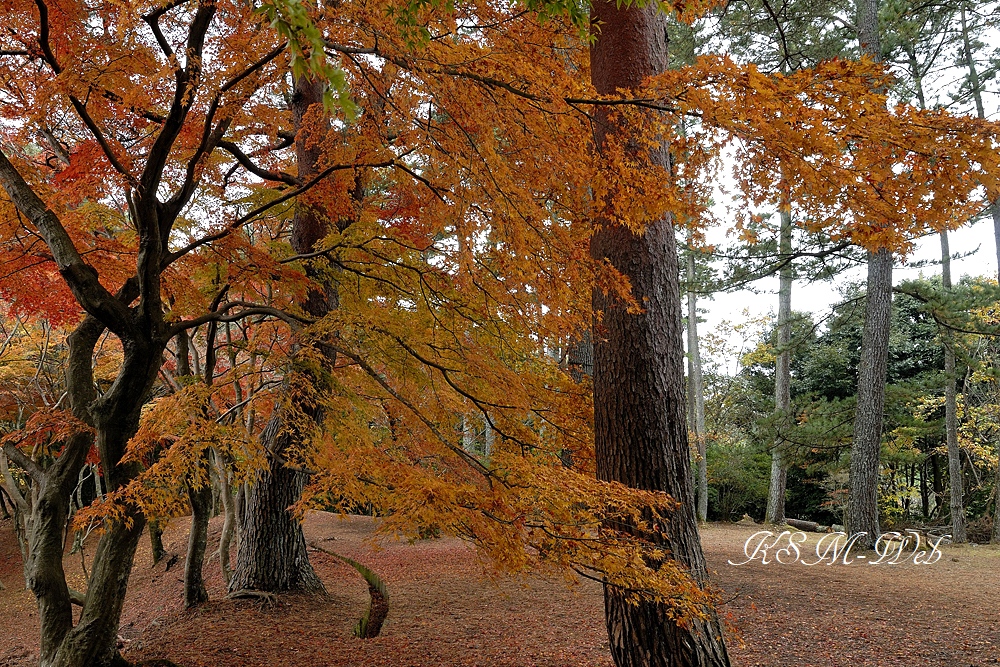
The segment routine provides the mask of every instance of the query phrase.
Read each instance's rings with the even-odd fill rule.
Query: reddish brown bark
[[[696,579],[703,581],[708,577],[697,530],[686,427],[679,270],[673,227],[668,217],[652,222],[641,235],[599,216],[591,245],[591,254],[596,261],[608,261],[630,279],[635,298],[645,308],[641,314],[628,314],[625,304],[595,289],[594,391],[597,474],[602,479],[621,482],[632,487],[665,491],[681,503],[669,522],[664,543],[675,558],[689,568]],[[730,665],[719,622],[712,613],[707,621],[696,621],[682,627],[670,619],[668,607],[654,602],[627,603],[620,589],[605,586],[606,618],[612,656],[620,667]],[[636,88],[647,78],[667,69],[666,18],[656,6],[618,8],[614,2],[596,2],[592,10],[592,21],[599,26],[598,38],[591,49],[592,78],[597,91],[603,95]],[[596,111],[596,150],[601,151],[610,137],[618,135],[628,146],[630,133],[640,129],[624,125],[607,106]],[[670,168],[666,146],[650,153],[635,148],[632,156],[654,168]]]

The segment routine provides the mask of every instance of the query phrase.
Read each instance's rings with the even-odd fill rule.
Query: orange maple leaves
[[[168,195],[190,183],[197,191],[164,241],[177,255],[161,274],[168,324],[205,316],[223,295],[233,304],[266,305],[219,349],[231,354],[215,389],[189,387],[152,405],[128,455],[149,467],[120,497],[154,512],[166,512],[178,480],[196,472],[207,447],[221,448],[249,467],[261,461],[252,418],[246,433],[214,420],[240,404],[266,413],[275,398],[242,379],[277,374],[294,334],[263,319],[276,312],[302,325],[294,300],[309,287],[300,257],[292,257],[288,237],[293,192],[336,222],[310,258],[320,276],[337,283],[340,309],[296,335],[314,337],[337,351],[338,366],[329,370],[331,392],[308,397],[323,404],[328,419],[288,461],[315,472],[305,500],[346,507],[363,502],[385,515],[384,527],[411,533],[433,525],[475,540],[498,567],[509,570],[532,566],[576,570],[673,601],[694,614],[705,599],[677,568],[650,566],[664,555],[656,545],[600,528],[616,518],[635,524],[666,519],[668,498],[594,480],[589,387],[572,382],[556,358],[589,323],[592,286],[628,295],[628,284],[607,266],[592,263],[588,251],[593,211],[604,210],[637,233],[666,214],[693,227],[708,223],[713,181],[726,146],[735,142],[740,187],[750,203],[792,201],[807,224],[873,247],[901,249],[918,230],[957,224],[997,187],[996,126],[886,105],[885,97],[871,92],[886,74],[869,63],[831,62],[791,76],[766,75],[717,57],[658,76],[624,100],[597,98],[587,83],[586,44],[572,26],[490,2],[457,3],[453,11],[424,6],[418,15],[430,39],[413,44],[381,2],[328,4],[314,16],[332,57],[339,57],[361,116],[306,125],[327,177],[306,190],[289,154],[288,63],[280,41],[243,2],[217,0],[214,26],[188,114],[158,185]],[[109,4],[90,18],[75,0],[49,2],[49,54],[44,53],[35,3],[19,0],[10,7],[12,38],[29,55],[0,57],[5,146],[15,147],[17,167],[61,219],[80,252],[112,290],[134,274],[140,242],[130,205],[138,176],[168,111],[190,12],[156,3]],[[66,294],[52,290],[39,305],[38,283],[57,274],[33,227],[0,201],[0,257],[8,269],[0,296],[48,318],[67,308]],[[642,149],[672,151],[673,170],[642,167],[627,158],[635,147],[610,144],[596,162],[590,154],[595,105],[612,103],[626,122],[643,123]],[[495,439],[489,455],[464,441],[471,422]],[[638,516],[635,507],[663,507],[662,517]],[[285,395],[300,390],[290,369]],[[52,61],[25,74],[24,62]],[[156,12],[160,35],[143,17]]]

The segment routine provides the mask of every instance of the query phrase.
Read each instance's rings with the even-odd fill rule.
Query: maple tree
[[[682,533],[696,551],[697,537],[680,511],[689,511],[682,391],[654,418],[669,431],[671,456],[651,463],[672,471],[671,486],[638,483],[608,468],[595,452],[589,383],[578,383],[544,352],[568,345],[595,315],[597,337],[613,318],[628,330],[644,316],[646,289],[629,271],[627,254],[606,263],[600,234],[653,246],[666,262],[670,220],[708,221],[708,182],[722,145],[739,138],[740,187],[758,203],[789,194],[812,214],[809,223],[868,245],[901,246],[914,226],[943,226],[978,205],[978,183],[996,190],[993,126],[887,106],[872,84],[885,75],[871,63],[832,62],[785,78],[710,56],[673,71],[633,71],[626,85],[610,80],[595,93],[587,78],[587,44],[573,24],[575,3],[529,6],[549,16],[484,2],[438,6],[349,3],[319,9],[296,3],[266,4],[264,12],[224,0],[111,5],[92,12],[77,0],[14,2],[0,57],[4,125],[0,177],[5,192],[2,257],[17,278],[0,288],[13,309],[69,325],[67,391],[74,420],[17,432],[3,450],[39,484],[29,577],[40,606],[43,665],[112,664],[124,586],[146,516],[175,512],[181,478],[204,485],[209,449],[229,460],[237,483],[264,469],[311,473],[297,510],[313,504],[348,509],[362,503],[384,516],[381,529],[416,536],[437,530],[469,538],[503,572],[536,567],[598,578],[623,612],[634,602],[656,606],[672,633],[695,626],[723,657],[699,564],[667,557]],[[61,562],[69,492],[94,443],[109,491],[107,500],[78,515],[104,526],[79,621],[75,625]],[[205,378],[146,407],[171,342],[204,326]],[[122,361],[110,385],[95,386],[92,356],[105,331],[121,341]],[[282,376],[281,390],[242,399],[261,374],[249,341],[274,334],[268,373]],[[487,459],[463,449],[463,416],[483,418],[497,438]],[[657,309],[661,323],[679,314],[676,270],[648,262],[669,293]],[[676,390],[680,381],[678,336],[648,364]],[[238,321],[246,332],[217,357],[217,327]],[[260,446],[261,425],[280,434],[294,435],[279,450]],[[317,76],[332,82],[298,107],[294,100]],[[23,445],[44,436],[52,460],[37,461]],[[602,412],[597,429],[622,440],[614,414]],[[679,137],[673,129],[682,115],[699,117],[699,128]],[[227,422],[240,408],[261,418]],[[55,283],[42,300],[30,286]],[[318,228],[296,241],[310,217]],[[630,398],[638,414],[647,409],[639,395]],[[779,165],[798,177],[781,182]]]

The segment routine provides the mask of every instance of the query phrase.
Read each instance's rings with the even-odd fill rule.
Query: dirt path
[[[742,633],[746,647],[732,651],[741,667],[815,666],[820,667],[973,667],[1000,663],[1000,552],[993,546],[944,546],[942,559],[931,565],[871,565],[859,560],[849,565],[762,565],[759,561],[736,567],[726,564],[745,560],[744,543],[758,529],[716,525],[703,532],[704,547],[716,572],[713,581],[726,591],[725,598],[736,598],[725,607]],[[807,562],[816,561],[814,548]]]
[[[181,557],[168,571],[163,563],[151,569],[147,542],[143,541],[134,572],[121,633],[126,655],[133,659],[167,658],[187,667],[211,666],[228,667],[481,665],[486,666],[609,667],[600,587],[586,582],[569,590],[563,582],[535,579],[490,581],[465,544],[449,538],[416,543],[390,542],[375,550],[364,540],[371,532],[371,520],[314,513],[306,521],[307,539],[363,562],[381,574],[390,591],[391,609],[382,637],[365,641],[352,638],[351,629],[367,603],[367,587],[356,573],[325,553],[313,552],[312,558],[331,595],[326,599],[284,596],[271,608],[252,601],[224,601],[217,560],[205,566],[212,601],[192,612],[181,610],[183,559],[186,531],[183,520],[175,521],[164,536],[168,551]],[[747,643],[743,648],[731,641],[735,667],[810,665],[829,667],[976,666],[1000,663],[1000,552],[990,547],[948,548],[940,562],[926,566],[807,566],[752,563],[734,568],[726,560],[743,560],[744,543],[754,528],[712,525],[702,532],[715,583],[725,590],[725,612]],[[31,595],[20,589],[20,566],[8,522],[0,522],[0,578],[8,587],[0,593],[0,666],[29,667],[37,650],[37,624]],[[66,561],[72,576],[80,576],[78,555]]]

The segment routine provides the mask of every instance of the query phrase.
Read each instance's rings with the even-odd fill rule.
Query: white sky
[[[703,334],[715,330],[723,320],[742,322],[744,309],[752,316],[776,315],[778,280],[775,276],[757,281],[754,285],[755,291],[745,290],[715,294],[712,299],[699,298],[699,309],[703,322],[699,324],[699,333]],[[952,279],[955,283],[964,275],[997,277],[997,258],[992,219],[989,215],[972,225],[968,225],[949,233],[951,254],[974,254],[952,261]],[[867,267],[863,265],[840,274],[832,281],[808,283],[804,280],[796,280],[792,292],[792,311],[813,312],[815,320],[829,312],[830,307],[841,300],[837,287],[850,282],[865,282]],[[940,239],[936,233],[918,239],[914,251],[902,262],[897,261],[893,273],[894,284],[924,275],[940,275],[940,264],[928,265],[918,268],[909,265],[916,261],[929,260],[941,262]],[[947,91],[960,78],[957,70],[944,69],[931,81],[925,81],[930,102],[947,99]],[[986,82],[983,98],[987,119],[1000,121],[1000,92],[997,79]],[[980,36],[986,47],[979,52],[980,56],[1000,46],[1000,32],[993,30]],[[707,242],[719,244],[725,241],[725,229],[707,230]],[[717,219],[729,219],[722,204]],[[726,187],[731,192],[737,191],[731,182]],[[965,113],[975,114],[975,110],[966,108]]]
[[[745,308],[752,316],[777,313],[777,276],[760,280],[755,285],[757,293],[746,290],[715,294],[713,299],[699,299],[702,322],[699,327],[699,333],[715,330],[722,320],[739,321]],[[971,256],[952,261],[953,282],[957,282],[963,275],[995,277],[997,270],[997,263],[991,217],[948,233],[951,254],[974,252]],[[843,273],[833,281],[825,281],[808,284],[803,280],[795,281],[792,292],[792,308],[796,311],[810,312],[821,317],[831,306],[840,300],[838,287],[849,282],[863,282],[866,277],[866,266],[862,265]],[[936,275],[940,273],[940,265],[931,265],[916,269],[908,264],[920,260],[940,260],[941,255],[939,235],[934,234],[919,239],[915,250],[907,259],[907,264],[896,262],[893,273],[894,284],[923,275]]]

